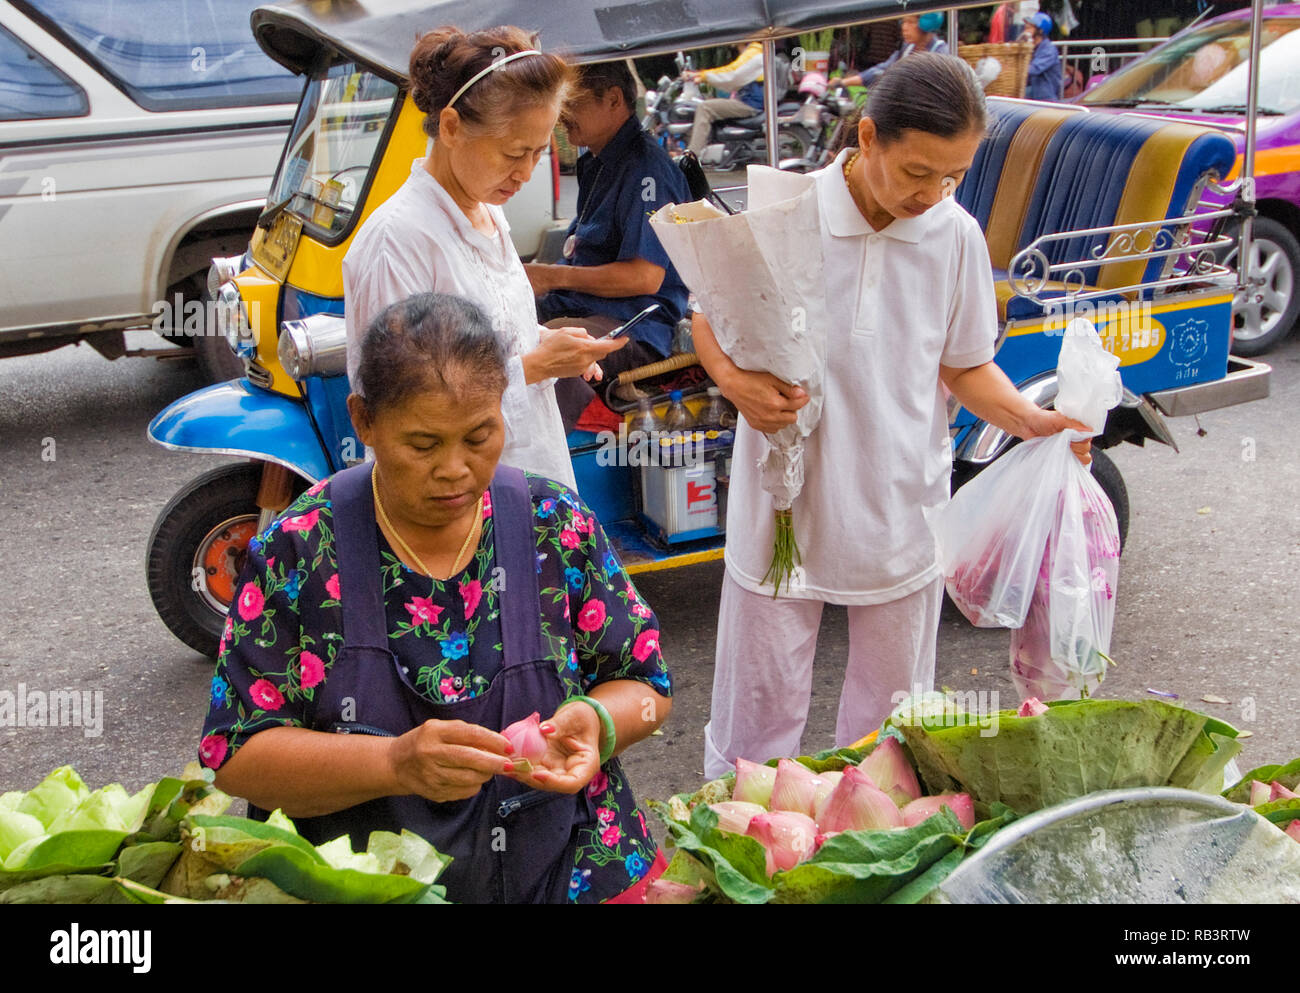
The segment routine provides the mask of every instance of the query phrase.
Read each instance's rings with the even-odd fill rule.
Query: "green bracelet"
[[[566,703],[576,701],[586,703],[594,709],[601,723],[603,744],[600,749],[599,760],[602,766],[612,757],[616,746],[616,732],[613,719],[604,705],[597,700],[589,696],[576,696],[568,699]]]

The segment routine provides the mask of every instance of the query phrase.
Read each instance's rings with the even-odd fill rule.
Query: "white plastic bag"
[[[1062,482],[1058,510],[1042,556],[1025,622],[1011,633],[1010,654],[1012,679],[1022,699],[1075,699],[1089,694],[1105,677],[1115,610],[1115,593],[1118,579],[1119,533],[1113,507],[1101,487],[1068,447],[1072,431],[1044,440],[1051,445],[1040,465]]]
[[[962,613],[977,627],[1012,627],[1012,677],[1022,697],[1045,699],[1076,698],[1090,691],[1104,675],[1114,614],[1114,594],[1118,577],[1119,532],[1113,509],[1101,487],[1073,453],[1069,444],[1089,435],[1069,429],[1051,437],[1029,440],[1011,450],[960,490],[942,510],[928,512],[949,594]],[[1058,369],[1058,411],[1101,432],[1107,412],[1122,396],[1117,357],[1107,353],[1090,322],[1078,320],[1067,326]]]

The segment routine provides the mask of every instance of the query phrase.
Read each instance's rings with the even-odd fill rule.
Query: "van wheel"
[[[1272,349],[1292,330],[1300,313],[1300,242],[1286,226],[1271,218],[1260,216],[1254,221],[1251,251],[1251,285],[1247,292],[1239,295],[1233,304],[1233,353],[1245,357],[1258,356]],[[1229,263],[1235,265],[1238,254],[1235,249],[1228,257]]]
[[[206,658],[215,658],[229,606],[234,599],[249,540],[256,535],[260,512],[256,500],[262,474],[262,463],[242,463],[219,467],[194,479],[172,498],[156,520],[148,545],[147,578],[151,597],[162,621],[179,640]],[[303,480],[299,492],[307,486]]]

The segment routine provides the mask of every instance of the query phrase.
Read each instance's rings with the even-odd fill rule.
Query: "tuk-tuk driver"
[[[561,260],[555,264],[531,263],[524,266],[537,298],[538,320],[551,327],[580,327],[600,338],[654,302],[659,310],[629,330],[629,344],[599,360],[606,387],[618,373],[668,357],[674,328],[686,311],[688,292],[649,224],[649,216],[666,204],[691,200],[688,184],[669,156],[643,129],[635,114],[636,86],[624,61],[581,66],[574,90],[560,115],[571,144],[588,148],[576,165],[579,185],[576,216],[568,230]],[[555,389],[565,430],[570,432],[595,394],[592,384],[579,377],[558,380]]]

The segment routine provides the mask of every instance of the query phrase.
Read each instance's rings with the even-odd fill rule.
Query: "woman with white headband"
[[[446,26],[420,37],[411,55],[409,75],[412,100],[425,115],[424,129],[433,141],[427,158],[416,160],[405,183],[362,224],[343,262],[349,379],[357,390],[361,340],[368,325],[384,308],[417,293],[438,292],[463,296],[483,308],[506,349],[508,382],[502,404],[507,437],[501,463],[576,486],[554,389],[555,379],[580,375],[599,377],[597,362],[626,342],[598,340],[579,328],[550,329],[538,326],[532,288],[510,240],[502,205],[523,187],[549,143],[573,72],[559,56],[535,50],[536,38],[513,26],[468,33]]]

